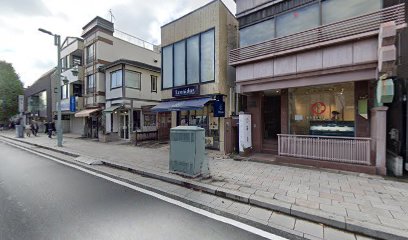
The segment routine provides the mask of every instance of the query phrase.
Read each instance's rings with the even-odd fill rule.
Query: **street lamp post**
[[[62,74],[61,67],[61,60],[60,62],[61,48],[60,35],[54,34],[51,32],[41,28],[38,29],[38,30],[54,37],[54,43],[56,47],[57,45],[57,58],[58,56],[57,63],[57,114],[57,143],[58,147],[62,147],[63,137],[62,130],[62,126],[61,119],[62,121],[61,110],[61,72]]]

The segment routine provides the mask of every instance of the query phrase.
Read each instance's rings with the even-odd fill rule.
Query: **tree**
[[[12,65],[12,64],[0,60],[0,123],[3,122],[3,123],[7,122],[9,118],[17,114],[18,112],[18,96],[23,94],[23,84],[20,80],[18,75]]]

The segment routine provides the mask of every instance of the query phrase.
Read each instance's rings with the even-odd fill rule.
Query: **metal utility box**
[[[199,127],[193,126],[178,126],[180,127],[171,128],[170,133],[170,159],[169,166],[170,172],[179,174],[184,175],[190,177],[196,177],[202,174],[202,169],[205,156],[205,133],[204,129]]]
[[[24,138],[24,126],[22,125],[15,125],[16,134],[16,138]]]

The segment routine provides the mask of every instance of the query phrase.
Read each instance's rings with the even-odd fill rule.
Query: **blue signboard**
[[[76,112],[76,101],[75,96],[70,96],[70,111],[72,112]]]
[[[177,88],[173,88],[172,92],[172,96],[175,97],[182,97],[198,95],[199,93],[199,86],[197,85],[190,85],[192,86],[188,86]]]
[[[225,117],[225,102],[217,100],[218,101],[215,101],[213,106],[214,108],[214,117]]]

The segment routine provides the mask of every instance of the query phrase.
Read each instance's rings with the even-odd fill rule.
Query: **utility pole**
[[[62,147],[63,138],[62,129],[62,124],[61,103],[61,72],[62,74],[61,67],[61,62],[60,58],[61,52],[61,44],[60,39],[61,39],[60,35],[54,34],[52,32],[39,28],[38,30],[54,37],[54,45],[57,46],[57,68],[56,72],[57,71],[56,75],[57,75],[56,79],[57,93],[57,101],[56,105],[57,111],[57,127],[56,125],[57,131],[57,143],[58,147]]]

